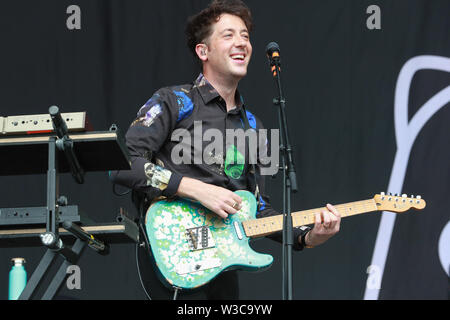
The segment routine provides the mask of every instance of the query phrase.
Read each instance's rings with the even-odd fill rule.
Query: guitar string
[[[343,211],[350,208],[353,209],[359,209],[364,208],[363,212],[377,211],[376,206],[374,210],[373,203],[367,203],[373,200],[363,200],[368,202],[360,203],[356,203],[352,205],[338,205],[334,206],[341,211]],[[310,209],[293,213],[293,218],[307,217],[310,218],[321,212],[322,210],[327,209],[324,207],[322,208]],[[270,220],[271,219],[279,219],[284,215],[280,214],[280,215],[251,220],[244,221],[248,223],[251,222],[257,224],[263,223],[264,219]],[[349,216],[353,215],[358,214],[358,210],[355,210],[350,213],[348,211],[340,216]]]
[[[247,235],[259,235],[265,232],[275,232],[281,230],[281,226],[280,221],[283,215],[281,213],[280,215],[258,219],[248,220],[243,222],[243,226]],[[346,217],[368,212],[378,211],[374,198],[367,200],[362,200],[346,204],[334,205],[341,213],[341,217]],[[321,212],[325,207],[321,208],[311,209],[294,213],[292,216],[295,227],[313,223],[316,221],[310,222],[311,218],[314,218],[316,214]],[[248,231],[246,225],[250,228],[254,226],[254,230],[260,227],[256,232],[252,231]],[[413,200],[408,198],[410,203]],[[299,220],[303,222],[298,223]],[[304,223],[306,220],[308,223]]]
[[[377,209],[373,199],[365,200],[354,202],[350,204],[342,204],[334,206],[340,211],[347,209],[347,214],[340,214],[344,217],[360,214],[366,212],[376,211]],[[274,225],[273,220],[277,221],[276,230],[274,231],[278,231],[280,227],[279,223],[283,215],[282,214],[276,216],[268,217],[259,219],[249,220],[243,222],[244,229],[247,229],[245,226],[246,225],[250,227],[257,227],[263,225],[264,228],[261,227],[255,234],[260,234],[260,230],[265,231],[273,231],[273,229],[266,230],[267,228],[271,228],[270,223],[272,220],[272,225]],[[315,217],[316,213],[320,213],[325,207],[321,208],[311,209],[294,213],[292,217],[294,222],[299,220],[303,220],[307,218],[308,222],[311,218]],[[350,213],[348,211],[349,208],[356,209]],[[298,227],[305,224],[299,223],[296,223]],[[360,213],[358,209],[360,209],[363,208],[363,209]],[[264,222],[268,225],[267,227]],[[248,233],[252,233],[251,231]]]

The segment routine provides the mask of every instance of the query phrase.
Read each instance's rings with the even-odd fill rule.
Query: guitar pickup
[[[186,235],[191,251],[196,251],[215,247],[215,243],[211,231],[208,226],[198,227],[190,228],[186,230]]]

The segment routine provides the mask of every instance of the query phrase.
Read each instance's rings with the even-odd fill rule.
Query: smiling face
[[[216,23],[212,25],[212,32],[210,37],[206,40],[206,44],[199,44],[197,47],[197,53],[203,62],[203,73],[209,78],[217,78],[238,81],[247,74],[247,67],[250,61],[252,52],[252,48],[249,37],[249,33],[244,22],[240,17],[228,14],[223,14]],[[205,54],[202,54],[202,49]]]

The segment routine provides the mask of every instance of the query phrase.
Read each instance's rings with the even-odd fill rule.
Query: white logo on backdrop
[[[395,130],[397,146],[397,150],[391,175],[388,188],[388,192],[401,194],[402,189],[410,154],[412,148],[416,138],[427,122],[444,106],[450,102],[450,86],[443,89],[436,94],[423,105],[419,109],[408,124],[408,101],[412,79],[417,71],[427,69],[450,72],[450,59],[445,57],[435,56],[417,56],[407,61],[401,70],[396,85],[394,111]],[[381,272],[380,276],[382,277],[389,248],[396,215],[389,212],[383,212],[379,227],[372,259],[371,265],[379,266]],[[364,299],[369,300],[374,300],[378,299],[380,289],[366,286]],[[447,242],[442,252],[446,252],[450,251],[450,243]]]
[[[450,222],[448,222],[441,233],[438,246],[438,251],[440,260],[442,267],[449,277],[450,275],[450,250],[449,246],[450,242]]]

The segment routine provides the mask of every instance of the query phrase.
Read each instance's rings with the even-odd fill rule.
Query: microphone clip
[[[274,98],[273,100],[273,104],[276,105],[285,104],[286,102],[286,100],[282,98],[281,99],[279,98]]]

